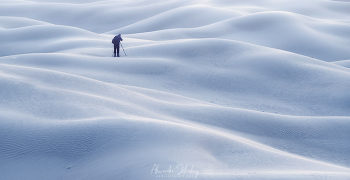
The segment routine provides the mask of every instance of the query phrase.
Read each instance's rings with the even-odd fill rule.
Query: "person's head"
[[[118,34],[118,36],[121,36],[121,34]]]

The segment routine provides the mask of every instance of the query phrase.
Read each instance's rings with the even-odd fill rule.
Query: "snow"
[[[350,22],[350,3],[346,1],[331,1],[309,0],[297,1],[249,0],[245,1],[229,0],[186,1],[182,0],[163,1],[159,0],[91,0],[87,1],[49,0],[14,1],[0,1],[0,179],[336,179],[350,179],[350,173],[350,90]],[[118,33],[122,34],[125,54],[121,48],[121,58],[112,57],[112,37]]]

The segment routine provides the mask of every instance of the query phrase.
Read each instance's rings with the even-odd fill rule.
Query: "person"
[[[116,49],[117,51],[117,57],[121,57],[119,55],[119,51],[120,41],[123,41],[122,37],[121,39],[121,34],[119,34],[113,38],[112,42],[114,45],[114,57],[116,57]]]

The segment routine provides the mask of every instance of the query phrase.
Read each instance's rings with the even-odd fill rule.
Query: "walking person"
[[[117,57],[121,57],[119,55],[119,51],[120,41],[123,41],[122,37],[121,39],[121,34],[119,34],[113,38],[112,42],[114,45],[114,56],[115,58],[117,54]],[[117,53],[116,55],[116,51],[117,49]]]

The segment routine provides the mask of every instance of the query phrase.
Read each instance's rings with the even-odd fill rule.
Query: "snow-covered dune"
[[[198,28],[187,28],[175,29],[130,35],[130,37],[153,40],[165,40],[196,38],[221,38],[241,41],[258,45],[280,49],[315,58],[328,61],[342,60],[350,55],[349,49],[350,47],[350,24],[344,23],[321,20],[304,16],[297,14],[286,12],[276,11],[278,12],[263,12],[230,19]],[[118,32],[127,33],[132,30],[128,28],[126,30],[121,29],[112,32]]]
[[[346,67],[346,68],[350,68],[350,60],[345,60],[341,61],[337,61],[333,63],[335,64]]]
[[[133,0],[127,1],[114,0],[100,1],[37,0],[27,1],[0,1],[0,179],[348,179],[350,175],[350,71],[349,67],[350,51],[350,3],[346,1],[326,1],[312,0],[294,1],[250,0],[246,1],[226,0],[190,1]],[[122,33],[125,55],[122,48],[120,58],[113,58],[111,39],[118,33]]]

